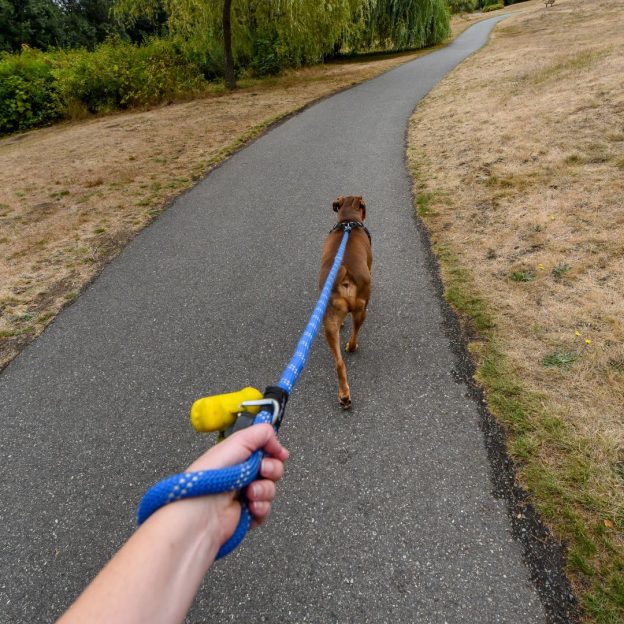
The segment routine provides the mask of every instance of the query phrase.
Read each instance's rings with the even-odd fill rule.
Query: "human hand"
[[[185,498],[160,508],[143,523],[59,621],[65,624],[81,624],[85,622],[182,622],[205,574],[214,560],[220,547],[231,537],[239,521],[240,505],[232,491],[224,494]],[[262,460],[259,478],[245,489],[254,526],[264,521],[269,514],[275,494],[275,482],[281,478],[288,453],[277,440],[271,424],[261,424],[249,427],[232,435],[206,452],[189,467],[189,471],[207,470],[225,467],[245,461],[256,449],[262,449],[269,455]]]
[[[283,476],[284,464],[288,457],[288,452],[278,441],[272,426],[266,423],[251,426],[232,435],[210,449],[189,466],[187,472],[227,467],[245,461],[256,449],[263,449],[267,455],[262,460],[258,479],[249,485],[245,491],[248,502],[248,507],[253,519],[252,528],[264,522],[270,513],[271,505],[276,493],[276,482]],[[201,497],[209,500],[211,506],[219,518],[213,525],[219,534],[219,542],[224,544],[235,531],[240,515],[240,504],[235,498],[235,491],[207,497]]]

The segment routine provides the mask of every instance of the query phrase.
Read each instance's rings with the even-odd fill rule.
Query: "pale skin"
[[[170,624],[182,622],[206,573],[213,562],[219,549],[235,531],[240,513],[240,506],[232,492],[183,500],[165,506],[156,512],[138,529],[59,620],[57,624],[100,623],[133,624]],[[252,527],[262,523],[268,517],[276,491],[276,482],[283,476],[283,465],[289,454],[278,441],[271,425],[263,424],[250,427],[231,436],[205,453],[190,466],[187,471],[221,468],[244,461],[255,449],[262,448],[269,456],[262,460],[260,478],[247,487],[246,494],[253,519]]]

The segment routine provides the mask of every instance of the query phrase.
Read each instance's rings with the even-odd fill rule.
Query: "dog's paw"
[[[339,397],[339,401],[340,407],[344,410],[348,410],[351,408],[352,404],[350,396],[346,396],[348,397]]]
[[[357,351],[359,345],[357,343],[353,344],[350,341],[346,343],[345,348],[346,351],[352,353],[356,351]]]

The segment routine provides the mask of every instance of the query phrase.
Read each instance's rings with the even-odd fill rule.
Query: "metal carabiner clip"
[[[261,399],[255,400],[251,400],[245,401],[241,403],[241,408],[255,406],[270,406],[272,409],[272,417],[271,424],[275,426],[280,416],[281,409],[280,405],[276,399],[266,397]]]

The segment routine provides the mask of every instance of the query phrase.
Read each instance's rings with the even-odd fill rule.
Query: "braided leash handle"
[[[140,525],[162,506],[182,499],[221,493],[243,489],[257,478],[264,453],[258,449],[245,462],[229,467],[219,469],[180,473],[168,477],[155,484],[144,495],[139,505],[137,513],[137,524]],[[251,517],[245,498],[241,497],[241,513],[238,525],[233,535],[220,549],[217,555],[217,559],[226,556],[241,543],[250,527],[251,523]],[[267,411],[262,411],[257,416],[254,424],[262,422],[271,422],[272,414]]]
[[[257,478],[264,453],[258,449],[244,463],[220,469],[176,474],[161,481],[148,490],[141,500],[137,513],[137,524],[140,525],[159,508],[169,503],[182,499],[243,489]],[[290,394],[303,370],[313,343],[318,333],[338,270],[343,258],[351,227],[345,227],[341,243],[314,310],[292,356],[278,383],[278,387]],[[251,515],[243,495],[241,499],[241,514],[238,525],[233,535],[220,549],[216,558],[222,558],[234,550],[243,540],[251,525]],[[266,410],[262,410],[255,418],[253,424],[271,423],[274,415]]]

